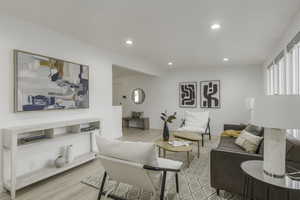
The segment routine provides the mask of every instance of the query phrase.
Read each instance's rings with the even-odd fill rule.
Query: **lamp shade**
[[[254,106],[252,123],[258,126],[262,126],[267,128],[284,129],[300,129],[300,96],[264,96],[255,99]]]

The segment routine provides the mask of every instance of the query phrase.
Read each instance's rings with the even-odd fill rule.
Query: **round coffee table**
[[[300,181],[293,180],[287,176],[285,174],[285,177],[281,178],[274,178],[269,176],[264,173],[263,168],[263,161],[259,160],[249,160],[251,161],[246,161],[241,164],[241,167],[244,173],[244,179],[243,194],[242,199],[245,200],[250,196],[250,200],[254,198],[254,180],[257,180],[265,184],[265,200],[269,200],[270,198],[270,194],[273,190],[275,191],[279,191],[285,194],[285,199],[289,200],[290,198],[290,191],[296,190],[300,190]],[[272,190],[271,191],[272,188],[277,188]]]
[[[185,146],[174,146],[168,143],[170,141],[181,141],[177,139],[171,139],[168,141],[164,141],[161,139],[160,139],[155,142],[156,146],[157,145],[159,152],[159,158],[161,153],[161,148],[163,151],[163,157],[166,158],[166,151],[173,152],[185,152],[187,153],[187,157],[188,167],[190,166],[190,155],[189,155],[192,150],[192,146],[191,145]]]
[[[198,132],[184,131],[174,131],[172,135],[176,138],[178,138],[189,141],[194,142],[198,143],[197,144],[198,150],[198,154],[197,152],[198,159],[200,156],[200,140],[202,140],[202,148],[204,145],[203,140],[204,142],[203,137],[205,135],[201,134],[197,133]],[[200,135],[201,135],[203,136],[201,137]]]

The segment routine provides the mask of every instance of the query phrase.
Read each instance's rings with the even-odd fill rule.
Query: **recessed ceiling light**
[[[172,62],[168,62],[168,66],[173,66],[173,63]]]
[[[225,62],[228,62],[229,60],[229,58],[223,58],[224,63]]]
[[[221,27],[221,25],[219,24],[213,24],[212,26],[211,24],[211,29],[214,30],[220,29]]]
[[[132,46],[133,44],[133,40],[129,39],[128,38],[125,42],[126,45],[128,46]]]

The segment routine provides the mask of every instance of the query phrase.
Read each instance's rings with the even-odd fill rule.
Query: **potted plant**
[[[163,140],[166,141],[170,140],[169,139],[169,132],[168,123],[172,123],[174,119],[175,121],[176,117],[176,113],[175,111],[172,115],[168,115],[166,110],[165,112],[161,113],[161,118],[164,122],[163,136]]]

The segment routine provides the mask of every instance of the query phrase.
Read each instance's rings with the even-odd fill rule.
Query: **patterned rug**
[[[190,167],[187,167],[186,157],[186,153],[167,153],[167,158],[177,160],[184,161],[184,166],[182,170],[179,174],[179,183],[180,191],[179,195],[176,195],[176,191],[175,182],[173,177],[168,177],[166,185],[166,200],[239,200],[242,198],[240,196],[236,195],[223,191],[220,192],[220,196],[217,197],[216,190],[210,187],[210,162],[209,157],[210,149],[214,147],[218,144],[218,140],[214,139],[210,141],[205,143],[205,147],[201,149],[200,158],[195,157],[197,152],[196,145],[193,145],[193,153],[191,157],[191,162]],[[127,199],[132,200],[150,200],[151,194],[149,193],[125,184],[120,184],[114,194]],[[90,176],[86,178],[81,182],[92,187],[99,189],[102,180],[102,176],[96,175],[94,176]],[[113,181],[109,181],[105,188],[106,191],[113,187],[116,183]],[[159,197],[155,198],[159,200]]]

